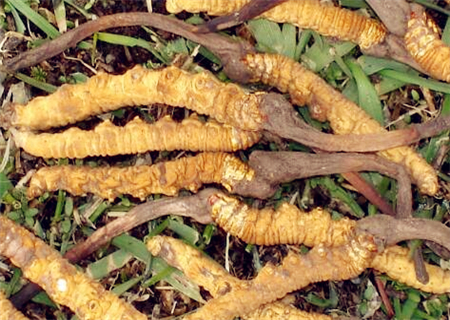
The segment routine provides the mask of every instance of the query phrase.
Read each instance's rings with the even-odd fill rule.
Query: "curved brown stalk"
[[[326,151],[333,152],[345,151],[346,152],[374,152],[411,144],[425,138],[433,136],[450,127],[450,116],[440,117],[434,120],[425,123],[414,125],[407,129],[398,130],[382,133],[332,135],[321,132],[311,127],[301,120],[293,109],[291,104],[280,94],[270,93],[261,98],[260,110],[267,115],[267,120],[263,124],[264,129],[281,137],[293,140],[305,145]]]

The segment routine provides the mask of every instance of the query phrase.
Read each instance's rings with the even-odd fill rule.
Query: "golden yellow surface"
[[[320,244],[328,246],[336,246],[341,245],[347,242],[349,237],[354,233],[355,221],[346,218],[336,221],[332,220],[329,213],[320,208],[317,208],[308,213],[299,210],[295,205],[291,205],[287,203],[282,203],[277,210],[270,208],[265,208],[261,210],[250,207],[244,203],[234,198],[222,195],[215,195],[210,198],[212,217],[217,224],[226,231],[248,243],[263,245],[288,244],[304,244],[311,247]]]
[[[22,148],[29,153],[35,156],[47,158],[82,158],[90,156],[112,156],[122,154],[132,154],[158,150],[172,151],[177,150],[202,151],[233,151],[245,149],[251,146],[259,140],[261,135],[259,132],[241,130],[227,125],[223,125],[214,121],[202,122],[193,116],[178,123],[167,116],[152,124],[148,124],[137,117],[121,128],[107,120],[97,126],[92,130],[88,131],[77,128],[71,128],[61,133],[47,133],[37,134],[27,131],[21,131],[13,130],[14,140],[17,146]]]
[[[155,256],[160,255],[166,262],[180,270],[191,280],[205,289],[215,298],[228,293],[232,290],[248,285],[248,281],[241,280],[232,276],[218,263],[205,255],[200,251],[179,240],[170,237],[162,236],[156,236],[148,240],[147,245],[150,252]],[[305,312],[286,304],[278,302],[274,302],[265,305],[246,315],[241,315],[242,319],[253,320],[275,319],[280,320],[332,320],[329,316]]]
[[[260,81],[276,87],[281,91],[290,93],[293,104],[302,105],[307,104],[310,108],[312,116],[321,121],[328,121],[335,134],[358,134],[387,132],[382,126],[357,105],[349,100],[318,76],[290,58],[281,55],[271,54],[251,54],[246,56],[245,62],[255,75],[253,81]],[[377,154],[391,161],[405,165],[412,178],[413,182],[417,184],[422,192],[429,195],[434,195],[438,190],[438,180],[435,170],[417,153],[411,148],[405,146],[378,152]]]
[[[408,27],[405,39],[406,48],[418,64],[428,73],[432,76],[440,80],[450,82],[450,47],[444,44],[444,43],[440,38],[437,27],[432,19],[424,12],[422,15],[414,14],[412,18],[408,21]]]
[[[29,198],[37,197],[47,191],[65,190],[74,195],[84,195],[88,193],[92,193],[112,201],[121,194],[129,194],[143,200],[149,195],[156,194],[176,195],[182,188],[195,192],[205,183],[216,183],[221,184],[231,191],[234,184],[240,181],[250,181],[254,175],[254,171],[234,156],[224,153],[202,153],[192,157],[185,157],[172,161],[162,162],[151,166],[111,167],[65,166],[56,166],[40,168],[32,177],[27,192]]]
[[[0,320],[28,320],[28,318],[24,316],[21,312],[16,309],[13,305],[6,297],[2,291],[0,289]]]
[[[429,277],[429,281],[426,285],[418,281],[416,276],[414,264],[408,257],[409,249],[397,246],[393,246],[386,249],[382,253],[377,255],[373,261],[371,267],[383,273],[385,273],[391,278],[414,288],[437,294],[450,293],[450,271],[444,270],[440,267],[428,264],[425,264]]]
[[[22,269],[23,276],[42,287],[54,302],[68,307],[77,315],[80,320],[147,320],[147,316],[140,313],[130,304],[123,301],[111,292],[104,289],[100,284],[89,278],[83,273],[79,271],[66,260],[62,258],[60,254],[24,228],[14,223],[4,216],[0,216],[0,255],[9,258],[14,265]]]
[[[195,313],[184,317],[185,320],[215,319],[230,320],[237,316],[250,313],[263,305],[284,297],[288,293],[303,288],[312,283],[331,280],[338,281],[355,277],[368,268],[376,253],[377,248],[370,235],[358,235],[342,246],[330,247],[319,245],[315,247],[304,256],[290,251],[279,266],[267,264],[261,269],[256,278],[235,290],[230,291],[229,293],[211,300]]]
[[[291,23],[301,28],[314,30],[323,35],[335,37],[339,39],[352,41],[357,43],[363,48],[367,48],[383,41],[386,35],[386,29],[381,23],[375,20],[364,16],[359,13],[324,3],[319,0],[289,0],[261,14],[261,17],[280,23]],[[166,0],[166,10],[171,13],[178,13],[182,11],[186,11],[194,13],[201,12],[205,12],[211,15],[226,15],[236,11],[251,1],[249,0]]]
[[[235,84],[226,84],[221,82],[211,73],[207,71],[196,74],[192,74],[175,67],[169,67],[159,70],[150,70],[137,66],[122,75],[111,75],[102,73],[92,77],[85,83],[74,85],[63,85],[54,93],[48,96],[35,98],[26,105],[15,105],[14,113],[10,120],[13,126],[28,130],[44,130],[77,122],[91,116],[118,109],[124,106],[136,106],[157,103],[188,108],[199,113],[208,115],[220,122],[248,130],[259,130],[263,120],[258,108],[259,104],[257,95],[248,94]]]

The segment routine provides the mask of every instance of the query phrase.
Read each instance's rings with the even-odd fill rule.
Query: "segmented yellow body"
[[[169,67],[159,70],[150,70],[137,66],[122,75],[100,74],[90,78],[86,83],[74,85],[63,85],[54,93],[48,96],[35,98],[26,105],[13,105],[0,116],[0,125],[18,127],[28,130],[44,130],[77,122],[90,116],[99,114],[126,106],[136,106],[157,103],[188,108],[198,113],[208,115],[223,123],[247,130],[259,130],[263,119],[259,111],[258,96],[244,92],[242,88],[234,84],[226,84],[219,81],[214,75],[207,71],[196,74],[192,74],[175,67]]]
[[[385,249],[382,253],[377,255],[373,261],[371,267],[383,273],[385,273],[391,278],[414,288],[437,294],[450,293],[450,272],[435,265],[425,264],[429,279],[428,283],[424,284],[417,280],[415,272],[414,262],[409,259],[409,249],[397,246],[393,246]]]
[[[351,134],[379,133],[387,131],[377,122],[373,119],[362,109],[329,85],[325,81],[290,58],[281,55],[271,54],[250,54],[245,57],[245,62],[254,75],[253,81],[259,81],[277,87],[280,91],[289,93],[294,104],[302,105],[307,104],[310,108],[312,116],[321,121],[328,121],[335,134]],[[406,167],[413,180],[419,187],[422,193],[433,195],[438,191],[438,180],[435,170],[417,153],[411,147],[400,147],[378,152],[377,154],[391,161],[402,164]]]
[[[304,244],[307,246],[314,246],[321,244],[328,246],[337,246],[347,242],[349,237],[354,232],[355,222],[349,219],[345,218],[338,221],[333,221],[328,213],[319,208],[315,209],[309,213],[303,212],[293,205],[286,203],[282,203],[278,209],[267,208],[260,210],[250,207],[244,203],[234,198],[223,195],[213,195],[209,200],[211,208],[211,216],[218,225],[226,231],[248,243],[263,245],[288,244]]]
[[[146,316],[137,311],[133,306],[121,300],[111,292],[104,289],[100,284],[89,278],[60,256],[60,254],[21,226],[17,225],[4,216],[0,216],[0,254],[10,259],[13,264],[22,269],[23,274],[26,278],[42,287],[54,302],[68,307],[77,315],[80,320],[147,320]]]
[[[47,133],[37,134],[27,131],[14,131],[14,140],[17,146],[22,148],[29,153],[35,156],[47,158],[82,158],[90,156],[112,156],[122,154],[130,154],[141,153],[153,150],[221,151],[228,152],[245,149],[251,146],[260,139],[261,134],[253,131],[243,131],[227,125],[223,125],[213,121],[202,123],[193,116],[178,123],[167,116],[153,124],[146,123],[140,119],[136,118],[123,127],[114,126],[110,121],[106,121],[96,126],[94,130],[87,131],[76,128],[71,128],[61,133]]]
[[[180,240],[164,236],[156,236],[148,240],[147,247],[153,255],[159,256],[172,266],[180,270],[192,281],[205,289],[215,298],[226,294],[233,290],[249,285],[249,281],[241,280],[232,276],[218,263],[205,255],[200,251]],[[273,302],[265,305],[252,312],[241,317],[248,320],[259,319],[304,320],[332,320],[329,316],[305,312],[286,304],[279,302]]]
[[[32,176],[27,192],[29,198],[37,197],[47,191],[65,190],[74,195],[84,195],[88,193],[92,193],[112,201],[121,194],[129,194],[143,200],[149,195],[154,194],[176,195],[182,188],[195,192],[205,183],[216,183],[224,185],[228,190],[232,191],[234,183],[241,181],[250,181],[254,176],[254,171],[234,156],[224,153],[202,153],[192,157],[186,157],[172,161],[162,162],[152,166],[110,167],[66,166],[58,166],[46,167],[39,170]]]
[[[321,245],[315,247],[305,255],[300,255],[291,251],[284,259],[279,267],[269,264],[263,267],[255,278],[237,289],[229,293],[211,300],[195,313],[184,317],[189,320],[196,320],[212,318],[217,319],[230,320],[239,315],[249,313],[263,305],[281,298],[290,292],[301,289],[312,283],[331,280],[339,281],[356,277],[369,267],[376,253],[377,248],[371,236],[365,235],[361,235],[353,237],[344,245],[331,248]]]
[[[408,22],[407,32],[405,36],[405,43],[408,51],[415,60],[427,73],[436,78],[450,83],[450,47],[446,45],[440,38],[438,28],[433,20],[424,12],[421,14],[413,14],[411,19]]]
[[[8,300],[2,291],[0,289],[0,320],[28,320],[28,318],[15,308],[12,303]]]
[[[386,35],[386,28],[379,22],[352,11],[334,6],[329,4],[325,4],[319,0],[289,0],[261,14],[261,17],[280,23],[290,23],[302,28],[315,30],[323,35],[335,37],[339,39],[352,41],[357,43],[363,48],[368,48],[383,41]],[[171,13],[178,13],[182,11],[186,11],[194,13],[201,12],[205,12],[211,15],[227,15],[238,10],[251,0],[237,0],[233,1],[225,0],[166,0],[166,9]]]

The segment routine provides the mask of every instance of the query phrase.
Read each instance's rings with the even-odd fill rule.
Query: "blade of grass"
[[[21,73],[16,73],[14,76],[18,79],[32,86],[47,92],[52,93],[56,91],[57,87],[47,83],[40,81]]]
[[[60,33],[63,33],[67,31],[67,27],[66,12],[65,8],[64,1],[61,1],[58,3],[53,2],[54,6],[54,11],[57,24]]]
[[[19,14],[15,7],[10,5],[11,12],[13,16],[15,23],[16,27],[16,31],[21,34],[24,34],[26,30],[26,27]]]
[[[407,72],[413,69],[402,63],[395,61],[382,58],[379,58],[371,56],[363,55],[358,58],[357,61],[360,65],[366,75],[371,75],[378,72],[378,71],[386,69],[390,69],[395,70],[401,72]]]
[[[160,54],[160,53],[151,46],[148,41],[139,38],[135,38],[127,36],[109,33],[99,32],[97,35],[99,41],[101,41],[113,44],[134,47],[136,46],[144,48],[150,52],[164,64],[168,64],[171,62],[165,60]]]
[[[141,276],[137,277],[135,277],[125,282],[114,287],[111,291],[117,295],[120,296],[124,293],[130,289],[142,280],[144,278]]]
[[[384,125],[384,118],[382,109],[382,105],[380,101],[377,93],[373,85],[370,80],[365,74],[359,64],[355,60],[349,59],[345,62],[350,69],[356,82],[358,89],[358,97],[359,105],[371,116],[381,124]]]
[[[7,4],[16,9],[32,22],[50,38],[54,39],[54,38],[58,37],[60,33],[59,33],[57,29],[50,24],[46,19],[33,10],[27,5],[25,1],[21,0],[5,0]]]
[[[13,188],[13,186],[11,182],[3,172],[0,172],[0,200],[4,197],[7,192]]]
[[[367,3],[363,0],[340,0],[339,3],[340,5],[345,7],[359,9],[364,8],[368,8],[368,7]]]
[[[125,266],[132,258],[132,255],[124,250],[120,249],[106,256],[101,259],[89,264],[85,271],[91,278],[96,279],[101,279],[105,277],[110,273]]]
[[[408,73],[399,72],[394,70],[380,70],[379,74],[386,77],[402,81],[406,83],[414,84],[428,88],[432,90],[437,91],[444,93],[450,94],[450,84],[444,83],[431,79],[427,79],[423,77],[418,76],[414,74]]]
[[[355,217],[360,218],[364,217],[365,213],[355,200],[341,187],[336,184],[331,178],[327,177],[317,177],[319,178],[314,178],[310,180],[312,189],[318,186],[324,187],[330,193],[330,197],[339,200],[350,208],[351,212]]]
[[[194,245],[201,239],[201,237],[200,233],[196,230],[180,222],[176,219],[174,219],[179,217],[174,217],[176,218],[168,218],[168,228],[178,234],[182,239],[186,240],[189,244]]]
[[[295,61],[297,61],[300,59],[301,55],[306,47],[311,38],[312,34],[312,31],[310,30],[299,30],[298,44],[297,45],[294,57]]]
[[[169,267],[171,268],[165,261],[157,257],[152,257],[150,253],[143,242],[135,238],[125,234],[124,234],[117,237],[112,240],[113,245],[130,253],[135,257],[143,262],[148,263],[151,261],[152,270],[157,273],[163,272]],[[165,281],[184,294],[197,301],[203,301],[197,286],[193,284],[178,270],[173,268],[171,273],[164,278]]]
[[[426,7],[442,13],[450,16],[450,11],[445,9],[438,5],[430,2],[426,0],[413,0],[413,1]]]

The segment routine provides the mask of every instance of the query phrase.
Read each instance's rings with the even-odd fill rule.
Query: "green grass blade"
[[[283,47],[282,38],[283,36],[279,26],[277,23],[264,19],[257,19],[248,21],[248,26],[250,30],[257,42],[256,48],[260,51],[274,53],[280,53],[283,51]]]
[[[347,65],[350,69],[356,82],[358,89],[358,98],[359,104],[367,113],[381,124],[384,125],[384,118],[382,109],[382,105],[380,101],[377,93],[373,85],[370,80],[365,74],[360,66],[356,61],[350,59],[346,61]]]
[[[357,59],[358,62],[366,75],[371,75],[385,69],[389,69],[394,70],[401,72],[407,72],[413,69],[402,63],[395,61],[382,58],[378,58],[376,57],[363,55]]]
[[[168,224],[168,228],[178,234],[182,239],[186,240],[189,244],[194,245],[201,239],[201,234],[196,230],[182,223],[177,220],[172,218],[168,218],[169,223]]]
[[[14,7],[10,5],[11,11],[12,14],[15,22],[17,32],[21,34],[24,34],[26,30],[26,27],[20,16],[18,12]]]
[[[170,267],[165,261],[157,257],[152,257],[145,244],[141,241],[135,238],[125,234],[115,237],[112,241],[113,245],[130,253],[135,257],[143,262],[148,263],[151,261],[152,270],[157,273],[168,271],[166,269]],[[185,277],[183,273],[172,267],[172,272],[168,275],[166,275],[164,279],[175,288],[186,295],[197,301],[203,301],[197,286],[193,284]]]
[[[11,182],[3,172],[0,172],[0,201],[6,193],[13,188],[13,186]]]
[[[164,64],[169,64],[170,61],[166,61],[160,54],[160,53],[153,48],[149,43],[149,42],[143,39],[126,36],[122,35],[100,32],[97,35],[99,41],[101,41],[113,44],[134,47],[136,46],[144,48],[150,52]]]
[[[399,72],[394,70],[380,70],[379,74],[386,77],[402,81],[406,83],[414,84],[425,87],[432,90],[437,91],[444,93],[450,94],[450,84],[445,83],[441,82],[431,79],[427,79],[423,77],[414,74],[408,73]]]
[[[345,7],[359,9],[364,8],[368,8],[368,7],[367,3],[363,0],[340,0],[339,3],[340,5]]]
[[[16,73],[14,76],[18,79],[32,86],[47,92],[52,93],[56,91],[57,87],[47,83],[40,81],[39,81],[24,74],[20,73]]]
[[[296,48],[296,37],[297,31],[295,26],[285,23],[287,24],[283,24],[281,34],[282,32],[282,48],[283,46],[282,52],[279,52],[282,54],[289,57],[289,58],[293,59],[295,58]]]
[[[60,33],[63,33],[67,31],[67,27],[66,12],[65,8],[64,1],[60,1],[59,3],[55,2],[53,2],[54,6],[54,12],[58,27]]]
[[[442,8],[442,7],[429,1],[425,0],[413,0],[413,1],[426,7],[442,13],[450,16],[450,11]]]
[[[312,34],[312,31],[310,30],[299,30],[299,36],[298,43],[296,47],[295,55],[294,57],[295,61],[298,61],[300,59],[301,55],[306,47],[311,38]]]
[[[91,278],[96,279],[101,279],[105,277],[110,273],[116,270],[121,268],[132,259],[132,255],[126,251],[120,249],[106,256],[101,259],[89,264],[85,271]]]
[[[53,39],[60,35],[59,31],[52,25],[43,17],[37,13],[28,6],[25,1],[21,0],[6,0],[6,3],[18,10],[20,12],[32,22],[49,37]]]
[[[143,278],[144,277],[140,276],[131,279],[125,282],[114,287],[112,290],[113,293],[119,296],[126,292],[127,291],[140,282]]]

